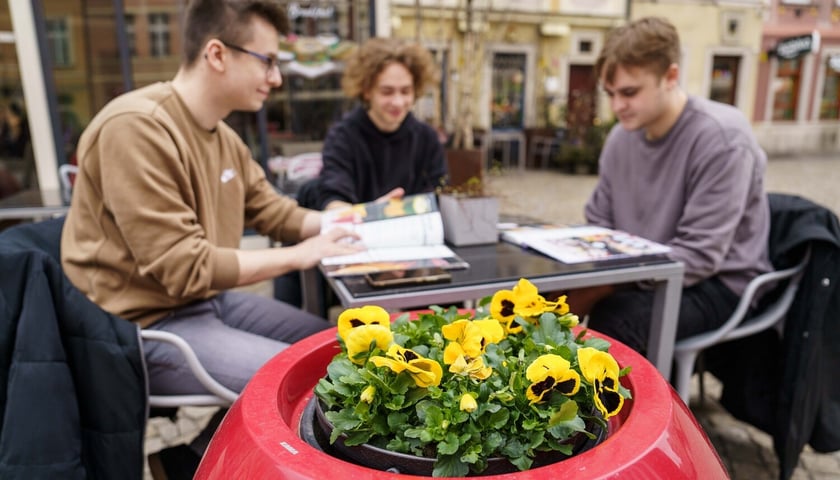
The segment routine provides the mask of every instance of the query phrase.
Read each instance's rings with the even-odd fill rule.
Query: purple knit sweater
[[[763,182],[766,165],[766,155],[757,143],[749,124],[741,112],[733,107],[698,97],[689,97],[687,104],[675,124],[665,136],[654,141],[646,141],[643,130],[627,131],[618,125],[611,131],[601,155],[599,181],[585,208],[586,219],[590,223],[622,230],[672,246],[670,257],[685,264],[684,285],[689,286],[716,275],[737,294],[741,294],[749,281],[758,274],[771,270],[767,252],[769,228],[769,210]]]

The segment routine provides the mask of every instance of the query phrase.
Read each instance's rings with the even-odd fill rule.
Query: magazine
[[[321,270],[329,276],[357,275],[374,272],[434,267],[448,269],[467,268],[468,264],[444,244],[443,223],[434,193],[424,193],[383,202],[371,202],[354,205],[344,208],[324,211],[322,216],[321,233],[340,227],[358,234],[366,250],[355,254],[323,258],[321,262]]]
[[[670,251],[670,247],[626,232],[595,226],[575,226],[573,227],[541,225],[537,226],[516,228],[504,231],[501,236],[505,241],[536,250],[559,261],[569,264],[648,255],[664,254]]]

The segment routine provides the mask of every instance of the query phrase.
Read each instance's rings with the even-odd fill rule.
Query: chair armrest
[[[203,386],[214,395],[226,401],[232,403],[238,398],[238,394],[224,386],[210,376],[210,375],[202,365],[192,349],[187,342],[177,335],[172,333],[158,330],[141,329],[141,337],[143,340],[160,341],[171,344],[179,350],[186,360],[191,371]],[[181,396],[182,398],[187,397],[194,398],[198,402],[202,404],[209,404],[202,400],[206,396],[197,395],[193,396]]]
[[[677,342],[675,346],[675,351],[695,350],[704,348],[725,340],[731,340],[752,334],[770,327],[783,317],[792,302],[797,290],[800,277],[810,259],[810,250],[807,250],[798,264],[787,269],[769,272],[758,276],[749,282],[736,308],[728,320],[721,326],[711,331],[693,336]],[[758,292],[765,286],[788,278],[792,283],[781,293],[779,298],[754,317],[742,324]]]

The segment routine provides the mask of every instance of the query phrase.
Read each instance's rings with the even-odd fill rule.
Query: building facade
[[[764,26],[761,42],[761,60],[759,67],[753,123],[764,148],[772,154],[790,154],[802,152],[840,152],[840,0],[772,0]]]
[[[387,30],[378,34],[413,39],[427,46],[438,55],[442,76],[436,99],[418,107],[418,115],[450,131],[455,117],[460,114],[457,83],[466,75],[475,80],[473,91],[473,126],[483,130],[521,130],[534,127],[565,127],[568,121],[590,123],[600,117],[597,84],[592,68],[607,32],[625,21],[627,1],[621,0],[521,0],[517,1],[457,0],[392,0],[380,14],[387,19]],[[472,52],[464,49],[469,17],[469,26],[478,36],[477,46]],[[479,57],[477,65],[470,70],[468,59]],[[571,109],[577,114],[567,115]]]

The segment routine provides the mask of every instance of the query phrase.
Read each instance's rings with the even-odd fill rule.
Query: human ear
[[[203,57],[210,67],[217,70],[222,71],[225,69],[224,61],[224,57],[226,53],[224,46],[220,40],[216,39],[210,39],[205,45],[203,52]]]
[[[673,88],[679,85],[679,65],[673,62],[667,69],[664,76],[665,81],[668,88]]]

